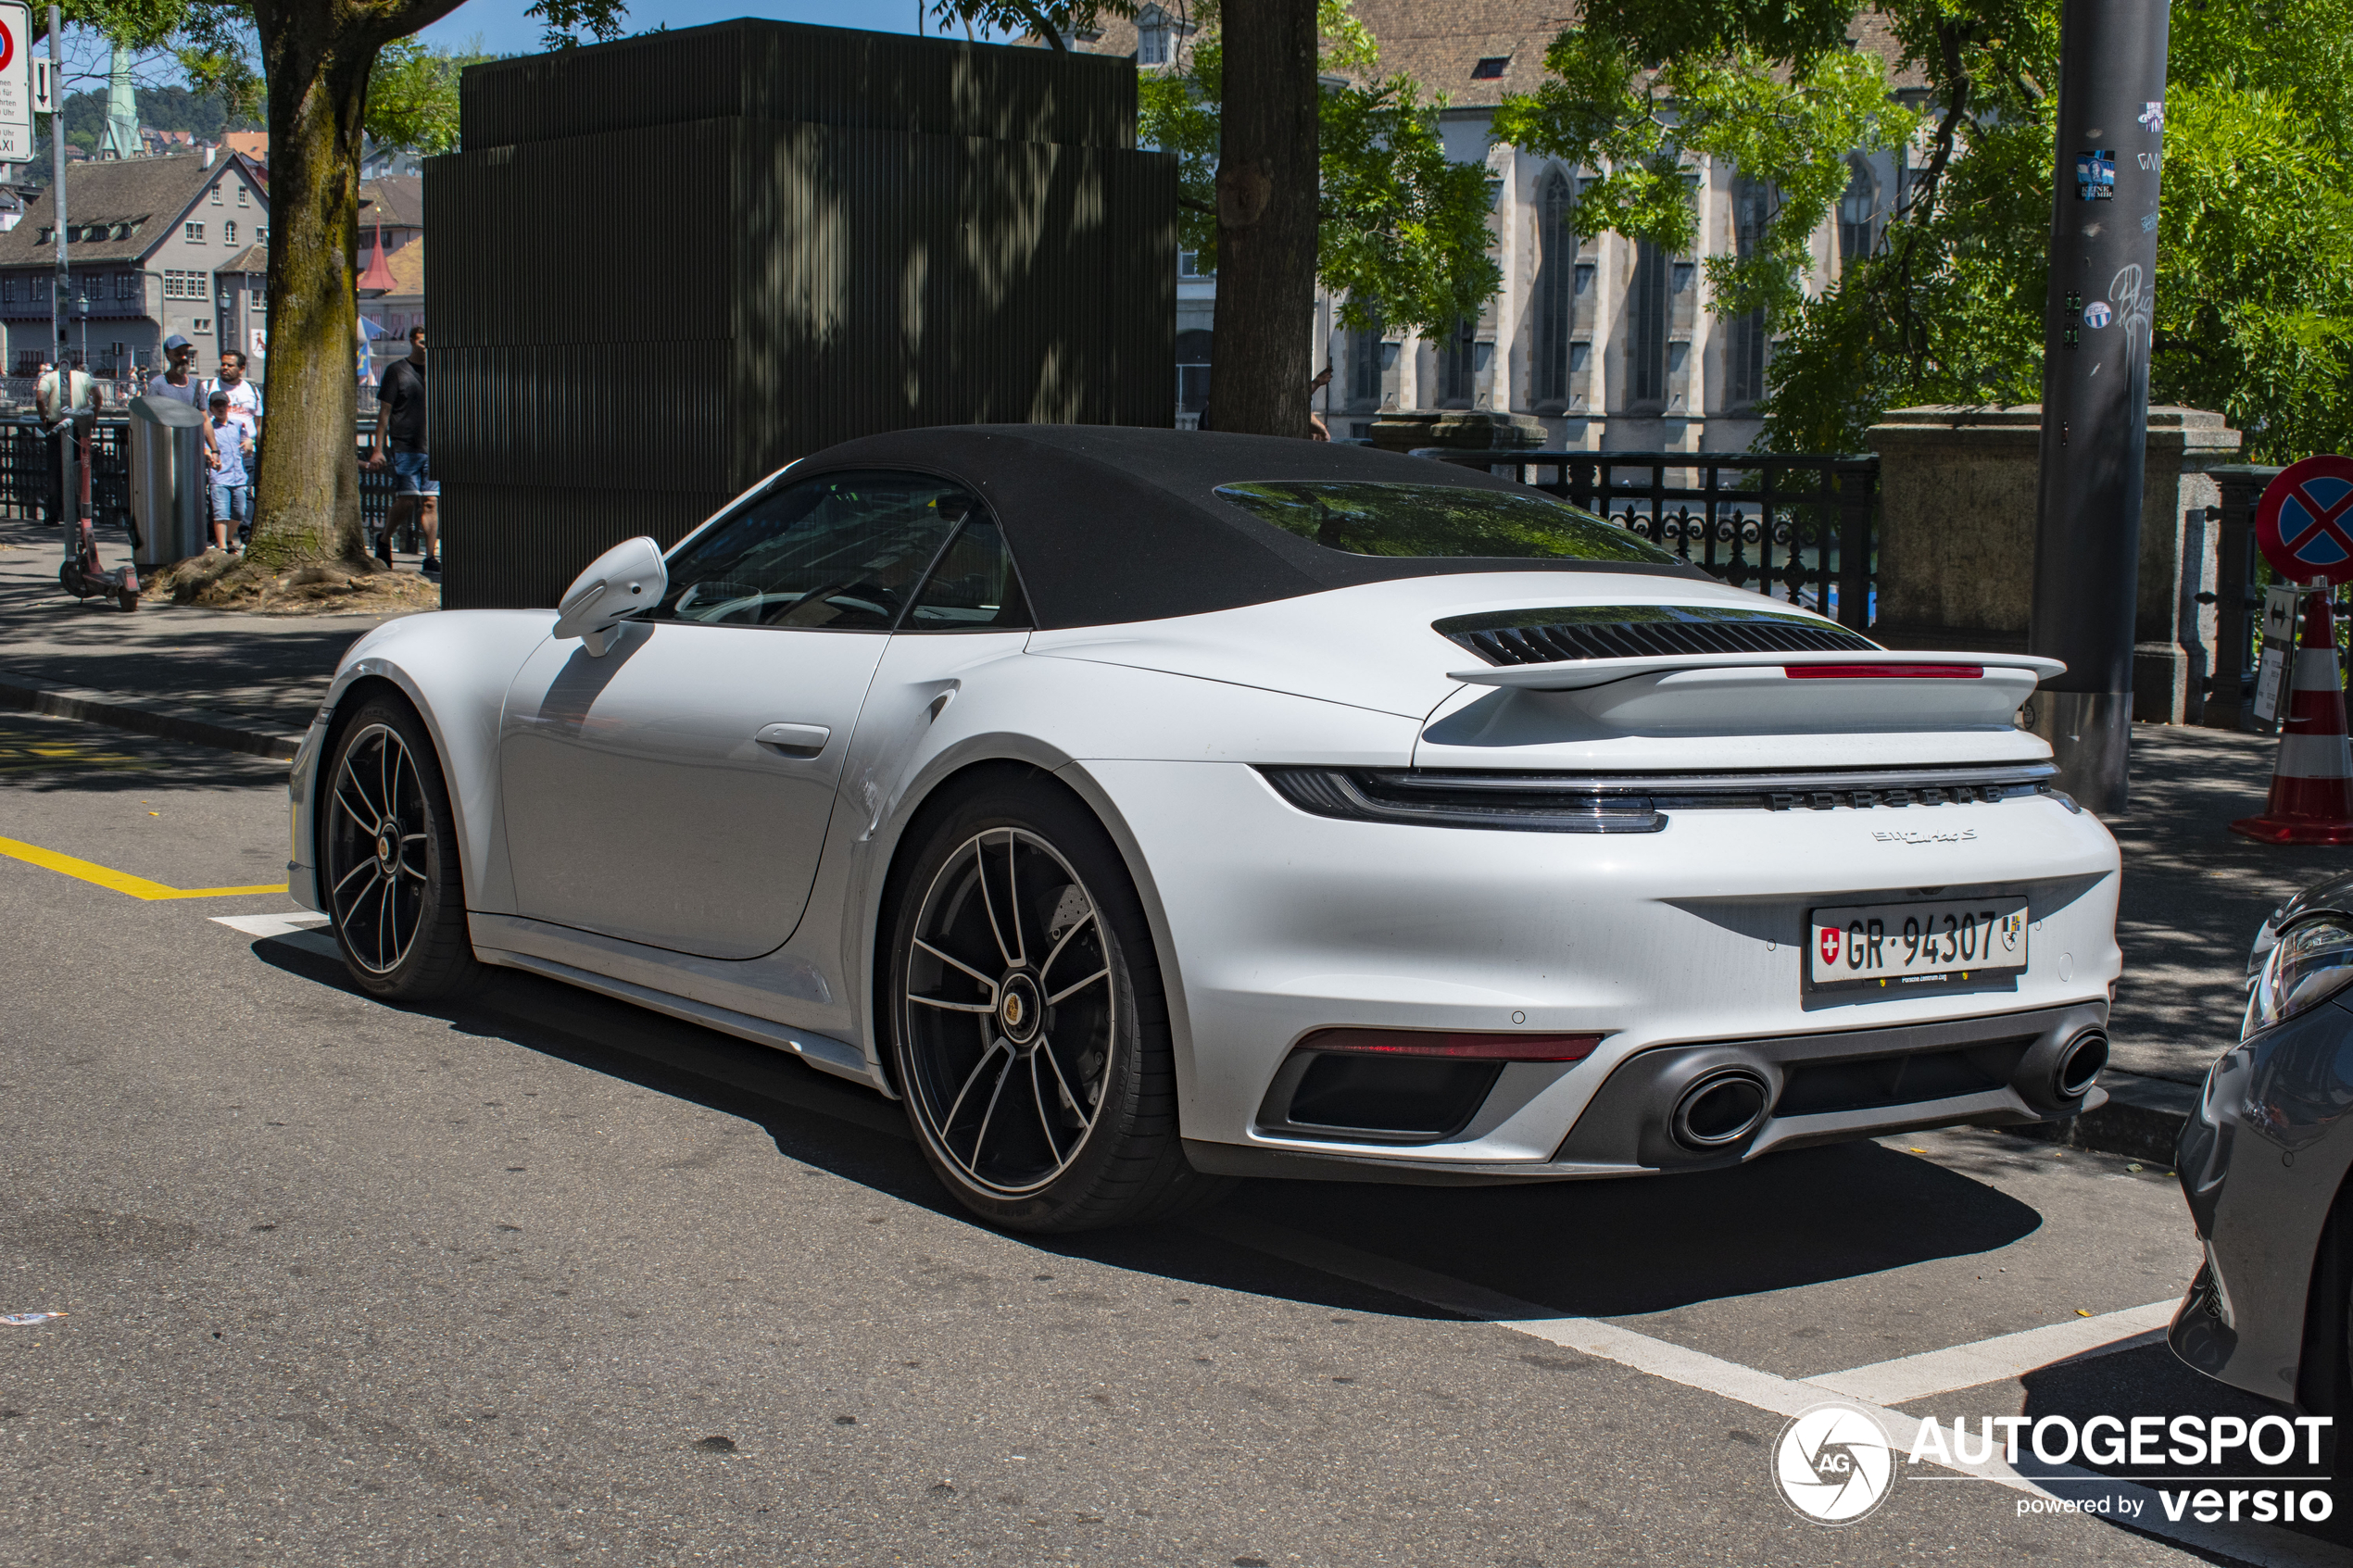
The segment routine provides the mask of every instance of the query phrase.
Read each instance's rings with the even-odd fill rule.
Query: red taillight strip
[[[1856,664],[1785,665],[1784,672],[1787,677],[1796,679],[1982,679],[1984,667],[1974,665],[1944,664]]]
[[[1317,1031],[1300,1041],[1299,1050],[1353,1054],[1435,1058],[1469,1060],[1574,1062],[1588,1057],[1604,1038],[1603,1035],[1478,1034],[1354,1028],[1338,1028]]]

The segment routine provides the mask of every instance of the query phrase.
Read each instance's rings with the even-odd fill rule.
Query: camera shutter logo
[[[1818,1524],[1836,1527],[1856,1523],[1876,1511],[1891,1490],[1896,1474],[1896,1455],[1883,1429],[1870,1414],[1852,1405],[1827,1402],[1799,1412],[1782,1430],[1772,1455],[1776,1477],[1784,1497],[1795,1512]]]

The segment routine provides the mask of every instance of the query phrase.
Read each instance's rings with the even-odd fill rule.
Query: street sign
[[[2353,459],[2332,454],[2305,458],[2284,469],[2265,490],[2256,510],[2255,530],[2258,546],[2273,569],[2291,582],[2308,584],[2316,577],[2335,585],[2353,581]]]
[[[2262,650],[2259,659],[2254,703],[2255,718],[2266,724],[2277,723],[2285,689],[2285,671],[2295,651],[2299,590],[2294,585],[2274,584],[2267,588],[2262,623]]]
[[[31,73],[34,44],[28,8],[23,4],[0,3],[0,162],[30,163],[33,156],[33,102]]]

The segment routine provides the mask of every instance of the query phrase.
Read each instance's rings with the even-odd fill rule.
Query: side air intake
[[[1618,658],[1760,652],[1875,652],[1879,646],[1859,633],[1805,616],[1731,607],[1565,607],[1455,617],[1435,622],[1432,628],[1491,665],[1503,666]]]

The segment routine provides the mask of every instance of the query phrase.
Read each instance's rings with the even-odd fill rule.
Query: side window
[[[900,630],[903,631],[1026,630],[1033,625],[1025,597],[999,527],[975,508],[939,558]]]
[[[883,470],[834,473],[789,484],[758,498],[670,558],[668,591],[648,620],[887,632],[897,621],[927,568],[973,504],[962,487],[929,476]]]

